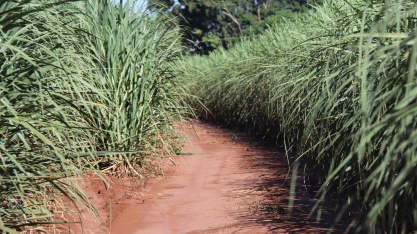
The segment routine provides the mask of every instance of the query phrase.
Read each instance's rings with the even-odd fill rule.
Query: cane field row
[[[357,213],[348,231],[372,233],[410,233],[417,231],[417,64],[417,6],[415,1],[396,0],[392,1],[326,0],[323,4],[294,20],[282,22],[271,26],[264,34],[243,40],[228,51],[218,50],[205,57],[191,57],[178,64],[178,72],[185,80],[192,94],[200,99],[189,101],[200,117],[242,127],[251,132],[274,138],[290,153],[296,158],[292,163],[293,180],[300,170],[305,177],[314,172],[320,184],[317,196],[318,202],[314,212],[320,213],[320,203],[336,191],[345,202],[340,214],[334,218],[336,223],[344,212],[355,206]]]
[[[78,211],[80,207],[87,206],[94,212],[85,194],[76,183],[76,178],[84,172],[98,173],[103,172],[119,177],[128,176],[142,177],[147,156],[172,154],[178,151],[179,139],[172,124],[191,112],[184,100],[187,95],[180,80],[173,75],[172,64],[181,58],[180,31],[170,18],[156,12],[149,14],[139,14],[140,8],[135,8],[136,3],[132,0],[117,4],[109,0],[10,0],[0,2],[0,233],[38,233],[46,231],[47,224],[66,223],[65,213]]]
[[[320,203],[336,191],[345,203],[336,221],[353,206],[356,211],[356,218],[349,229],[356,232],[411,233],[417,231],[417,120],[417,62],[417,7],[415,1],[397,0],[375,1],[353,0],[328,0],[305,15],[273,25],[262,35],[243,40],[228,51],[218,50],[207,56],[182,58],[181,30],[168,15],[157,12],[139,13],[134,1],[116,4],[109,0],[13,0],[0,3],[0,233],[42,232],[47,224],[65,223],[65,212],[77,212],[77,207],[86,206],[95,211],[76,182],[77,177],[86,172],[105,173],[121,177],[128,176],[143,177],[147,157],[179,153],[179,139],[172,124],[196,112],[200,117],[228,123],[277,140],[294,158],[290,163],[294,179],[299,171],[306,177],[313,173],[320,185],[317,206],[314,211],[320,214]]]

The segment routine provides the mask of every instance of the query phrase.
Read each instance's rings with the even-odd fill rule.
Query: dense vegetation
[[[205,54],[218,48],[228,48],[242,38],[259,34],[275,22],[294,17],[301,12],[305,12],[311,3],[323,2],[320,0],[272,0],[264,0],[260,1],[250,0],[236,0],[218,1],[196,0],[177,1],[171,0],[151,0],[147,2],[149,8],[158,8],[165,5],[170,7],[173,14],[178,16],[179,24],[184,25],[186,29],[184,35],[184,44],[188,47],[191,54]]]
[[[409,233],[417,231],[417,75],[417,29],[417,8],[414,1],[400,1],[327,0],[312,11],[297,18],[276,24],[264,34],[249,40],[244,40],[229,50],[218,50],[205,57],[193,57],[183,61],[180,71],[189,84],[192,93],[199,97],[201,102],[193,102],[200,116],[244,127],[248,130],[279,139],[288,152],[293,151],[297,156],[293,166],[293,176],[298,172],[297,168],[302,162],[306,172],[313,170],[317,175],[321,185],[318,195],[318,205],[335,189],[347,201],[341,212],[346,211],[352,203],[359,207],[359,212],[350,229],[358,232]],[[209,114],[203,106],[208,107]]]
[[[305,174],[313,170],[320,182],[317,211],[330,192],[336,190],[346,202],[343,212],[353,204],[360,210],[350,229],[359,232],[408,233],[417,231],[417,81],[416,77],[417,43],[417,9],[415,1],[324,0],[323,4],[299,16],[291,15],[291,20],[280,20],[263,34],[240,42],[227,51],[221,48],[204,57],[197,56],[181,60],[181,38],[179,28],[173,20],[155,11],[148,14],[139,14],[130,1],[120,4],[99,0],[13,0],[0,3],[0,231],[15,233],[19,231],[43,230],[39,225],[65,223],[65,212],[73,212],[79,206],[85,205],[95,212],[74,179],[83,172],[108,173],[117,176],[142,176],[146,156],[168,154],[178,151],[178,139],[172,126],[174,122],[191,113],[186,101],[192,105],[201,117],[221,121],[243,127],[250,131],[278,139],[288,152],[297,152],[293,167],[293,179],[302,163]],[[222,18],[224,25],[224,40],[239,32],[230,16]],[[227,6],[220,4],[214,15],[238,12],[241,1],[230,1]],[[267,2],[254,2],[250,15],[241,16],[258,19],[258,7]],[[262,19],[270,23],[277,21],[274,17],[268,19],[270,11],[265,11]],[[195,34],[201,42],[211,30]],[[186,88],[201,100],[192,99]],[[251,30],[241,25],[242,34]]]
[[[179,80],[173,76],[170,64],[179,58],[181,48],[178,42],[180,38],[178,27],[166,17],[139,15],[128,2],[123,5],[114,5],[111,1],[95,0],[84,1],[36,0],[0,1],[0,203],[0,231],[12,232],[33,230],[42,231],[37,225],[64,222],[65,212],[75,212],[78,205],[87,205],[94,211],[84,194],[74,180],[77,175],[86,171],[106,171],[118,176],[141,176],[144,156],[171,153],[176,150],[177,138],[171,124],[189,110],[182,100],[186,95]]]

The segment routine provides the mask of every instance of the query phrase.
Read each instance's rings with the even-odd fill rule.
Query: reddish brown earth
[[[139,234],[202,233],[326,233],[334,215],[331,211],[334,204],[328,203],[323,213],[321,222],[317,223],[314,217],[309,219],[307,216],[314,202],[309,193],[305,190],[300,178],[297,184],[295,206],[291,214],[288,210],[289,188],[290,180],[285,180],[288,170],[284,153],[278,152],[243,133],[229,130],[225,130],[210,124],[195,123],[186,125],[184,131],[188,138],[188,143],[183,149],[183,155],[167,160],[162,160],[154,166],[165,168],[164,175],[157,178],[142,180],[107,178],[111,187],[107,190],[99,178],[93,177],[85,180],[83,186],[87,191],[87,195],[102,217],[101,226],[95,223],[92,215],[84,214],[84,227],[85,233]],[[269,212],[259,209],[261,203],[281,207],[285,211],[275,209]],[[335,232],[341,233],[347,225],[343,223]],[[73,233],[81,233],[78,228],[72,228]]]

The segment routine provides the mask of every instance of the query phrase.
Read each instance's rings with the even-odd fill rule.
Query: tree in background
[[[168,6],[174,15],[179,16],[179,23],[187,28],[185,35],[186,41],[184,42],[189,48],[191,53],[196,53],[205,54],[220,47],[227,48],[242,37],[256,35],[262,32],[271,24],[284,18],[291,18],[297,13],[305,11],[313,1],[309,0],[181,0],[178,2],[175,0],[149,0],[148,4],[148,8],[157,8],[163,5]]]

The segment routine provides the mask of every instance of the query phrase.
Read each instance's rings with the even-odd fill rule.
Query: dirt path
[[[146,184],[131,186],[131,182],[122,183],[114,180],[110,191],[107,195],[112,202],[112,212],[110,234],[124,234],[135,233],[139,234],[196,233],[322,233],[326,231],[330,224],[324,220],[329,220],[334,216],[328,212],[323,212],[324,221],[318,224],[312,219],[308,220],[307,215],[314,201],[302,187],[297,188],[297,199],[291,216],[287,209],[289,190],[289,181],[285,182],[285,177],[288,169],[283,154],[266,147],[243,133],[221,129],[211,124],[196,124],[186,126],[186,134],[189,138],[189,143],[183,150],[185,155],[173,159],[177,166],[167,172],[164,179],[149,179]],[[104,194],[99,192],[94,193],[90,198],[97,203]],[[109,208],[105,207],[98,211],[102,213]],[[101,198],[102,205],[107,199]],[[107,214],[108,226],[110,218]]]

